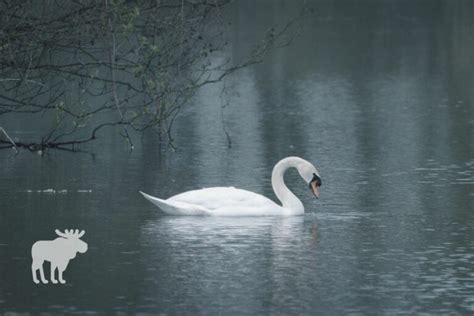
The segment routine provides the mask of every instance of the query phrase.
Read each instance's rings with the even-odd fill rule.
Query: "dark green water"
[[[0,313],[84,313],[247,314],[374,314],[474,314],[474,50],[474,4],[468,1],[320,1],[311,3],[317,12],[305,22],[301,35],[290,47],[276,51],[261,65],[241,71],[227,81],[229,104],[224,110],[224,124],[233,141],[229,151],[221,119],[221,85],[207,87],[199,93],[175,123],[176,152],[159,149],[153,137],[136,138],[134,152],[128,152],[126,144],[113,133],[88,148],[94,154],[75,154],[53,150],[44,156],[23,152],[15,156],[12,151],[0,151]],[[207,186],[234,185],[274,198],[270,183],[271,168],[281,157],[298,155],[317,164],[323,179],[320,200],[313,200],[297,172],[289,172],[285,180],[307,207],[305,216],[289,218],[199,218],[162,216],[157,209],[138,194],[138,189],[163,198],[188,190]],[[53,239],[55,229],[84,228],[89,250],[73,259],[65,273],[66,286],[36,285],[31,280],[31,245],[38,239]],[[286,1],[235,2],[229,13],[231,17],[229,57],[242,58],[266,27],[295,15],[301,3]],[[29,122],[20,123],[0,117],[0,124],[14,136],[34,133]],[[49,189],[68,191],[61,193],[36,192]]]

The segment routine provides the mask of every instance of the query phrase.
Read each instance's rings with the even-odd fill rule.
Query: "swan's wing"
[[[240,216],[251,215],[272,215],[272,213],[281,211],[281,207],[271,200],[263,196],[250,191],[239,189],[232,187],[214,187],[197,190],[194,190],[182,193],[165,200],[171,203],[183,203],[186,205],[193,205],[201,209],[205,210],[206,215],[226,215],[230,216],[233,214]]]

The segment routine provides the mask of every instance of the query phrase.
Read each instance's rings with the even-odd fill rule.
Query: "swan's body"
[[[142,192],[143,196],[161,209],[166,213],[170,215],[199,215],[228,216],[285,215],[280,213],[285,211],[282,207],[264,196],[245,190],[239,189],[232,187],[213,187],[197,190],[193,190],[176,195],[166,200],[159,199],[146,194]]]
[[[272,174],[272,185],[276,195],[282,203],[281,206],[269,199],[261,195],[245,190],[239,189],[232,187],[215,187],[189,191],[174,196],[165,200],[154,197],[144,193],[140,192],[143,196],[161,209],[165,213],[171,215],[225,216],[261,216],[280,215],[284,216],[295,215],[302,215],[304,212],[304,207],[302,203],[286,186],[284,182],[283,175],[286,170],[291,167],[297,168],[300,174],[310,186],[316,196],[319,195],[317,187],[321,184],[319,173],[313,165],[303,159],[296,157],[289,157],[282,160],[275,165]]]

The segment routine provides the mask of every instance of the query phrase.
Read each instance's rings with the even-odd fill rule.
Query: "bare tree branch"
[[[43,150],[47,148],[67,149],[96,140],[99,131],[107,127],[120,126],[121,133],[132,149],[132,133],[141,133],[153,129],[173,146],[172,127],[181,110],[198,90],[206,85],[219,82],[240,69],[262,62],[267,54],[275,48],[287,46],[297,34],[298,26],[306,11],[282,26],[269,29],[245,61],[233,65],[229,59],[217,66],[212,63],[211,56],[224,50],[226,43],[222,26],[225,22],[222,13],[222,8],[229,4],[230,0],[182,0],[178,2],[169,0],[138,0],[134,1],[118,0],[87,1],[79,0],[71,2],[49,1],[39,2],[32,0],[21,1],[5,0],[0,3],[0,115],[26,116],[42,121],[43,131],[33,139],[17,141],[15,147],[33,150]],[[0,148],[11,147],[11,139],[0,141]],[[229,145],[232,140],[224,128]]]

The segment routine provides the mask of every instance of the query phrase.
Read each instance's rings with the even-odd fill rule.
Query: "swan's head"
[[[322,181],[318,170],[311,163],[307,161],[302,159],[301,163],[298,164],[297,168],[300,175],[308,184],[311,191],[317,199],[318,197],[319,199],[319,188],[322,184]]]

